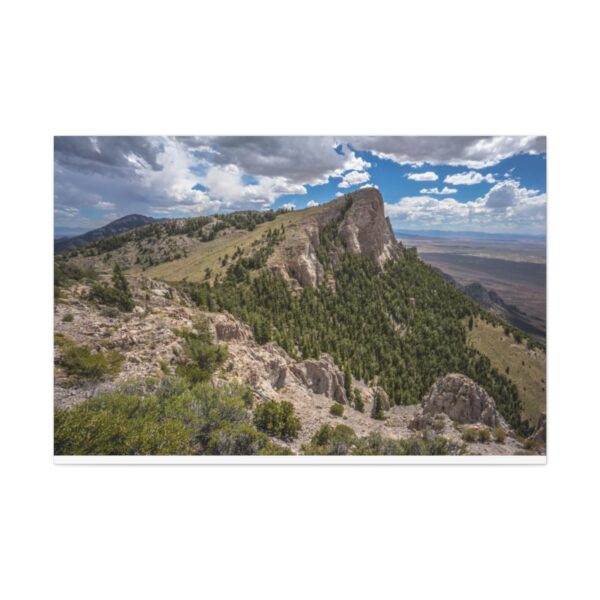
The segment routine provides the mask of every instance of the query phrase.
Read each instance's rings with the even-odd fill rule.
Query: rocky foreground
[[[86,299],[89,289],[84,285],[73,286],[55,306],[55,331],[98,352],[119,351],[124,358],[119,372],[115,377],[83,384],[70,382],[57,365],[55,383],[55,406],[61,408],[69,408],[87,399],[112,390],[132,380],[163,377],[173,373],[182,353],[180,330],[190,330],[198,317],[204,316],[216,341],[228,347],[228,360],[213,376],[213,385],[219,385],[223,382],[238,382],[249,386],[258,402],[266,400],[285,400],[292,403],[301,422],[299,438],[284,443],[297,453],[325,422],[334,425],[342,423],[350,427],[361,437],[376,431],[391,439],[408,438],[418,432],[431,436],[443,436],[462,448],[463,453],[489,455],[513,454],[531,451],[532,445],[516,437],[496,409],[494,401],[482,388],[463,375],[449,374],[436,380],[420,405],[390,407],[385,391],[354,378],[351,385],[360,392],[364,402],[364,413],[349,406],[343,374],[330,356],[324,353],[319,359],[295,360],[275,343],[257,344],[249,327],[227,313],[200,313],[185,296],[169,285],[146,277],[140,277],[131,281],[135,305],[134,312],[127,314],[97,306]],[[371,417],[376,395],[383,404],[385,418],[380,420]],[[536,451],[541,451],[545,438],[545,430],[534,433]],[[336,403],[344,407],[343,416],[335,416],[329,412]],[[480,430],[492,433],[487,438],[477,435]],[[61,349],[57,348],[56,355],[59,363]]]

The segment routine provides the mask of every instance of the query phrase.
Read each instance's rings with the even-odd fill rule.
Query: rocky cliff
[[[278,248],[269,261],[270,270],[287,280],[293,287],[324,284],[326,276],[326,269],[319,258],[319,250],[322,246],[321,235],[325,228],[330,228],[330,235],[334,235],[337,243],[332,248],[328,248],[329,259],[336,263],[342,253],[365,255],[371,257],[381,268],[388,260],[401,257],[404,251],[403,245],[396,240],[389,220],[385,217],[383,197],[376,188],[365,188],[339,198],[315,210],[307,211],[306,218],[297,222],[286,231],[286,239]]]

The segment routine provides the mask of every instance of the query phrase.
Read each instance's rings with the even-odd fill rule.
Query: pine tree
[[[376,391],[375,393],[372,412],[371,417],[378,420],[385,420],[384,404],[383,399],[380,392]]]

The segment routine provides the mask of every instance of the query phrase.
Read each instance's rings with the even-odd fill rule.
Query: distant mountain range
[[[543,241],[547,238],[543,235],[536,235],[517,233],[493,233],[469,231],[454,231],[432,230],[419,230],[407,231],[394,229],[394,233],[397,238],[404,239],[425,239],[434,238],[457,239],[476,239],[499,240],[536,240]]]
[[[116,234],[125,232],[157,221],[154,218],[136,214],[131,214],[118,219],[107,224],[101,227],[80,235],[72,237],[62,237],[54,241],[54,248],[55,254],[90,244],[109,237]]]

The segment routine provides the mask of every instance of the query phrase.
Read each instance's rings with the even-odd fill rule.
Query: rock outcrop
[[[442,413],[447,415],[453,420],[462,424],[482,423],[488,426],[507,428],[506,423],[496,409],[495,401],[483,388],[467,377],[461,374],[448,374],[436,380],[422,400],[423,415],[431,415]]]
[[[389,219],[385,217],[383,199],[379,191],[375,188],[364,188],[353,193],[348,196],[352,200],[352,204],[345,214],[340,227],[340,233],[346,252],[353,254],[360,254],[371,257],[381,268],[389,259],[398,258],[402,253],[402,247],[395,238]]]
[[[270,270],[287,281],[295,288],[311,285],[318,286],[325,282],[325,270],[318,257],[318,251],[320,244],[320,233],[323,227],[336,221],[340,243],[330,258],[338,261],[340,253],[359,254],[371,257],[381,268],[388,260],[402,256],[404,248],[395,238],[390,222],[385,216],[383,199],[377,188],[363,188],[306,213],[306,217],[289,226],[286,230],[286,239],[278,247],[268,263]]]
[[[308,359],[296,364],[292,367],[292,371],[299,380],[315,394],[321,394],[342,404],[347,404],[348,400],[344,386],[344,380],[343,375],[336,365],[332,357],[327,354],[323,354],[319,360]]]

